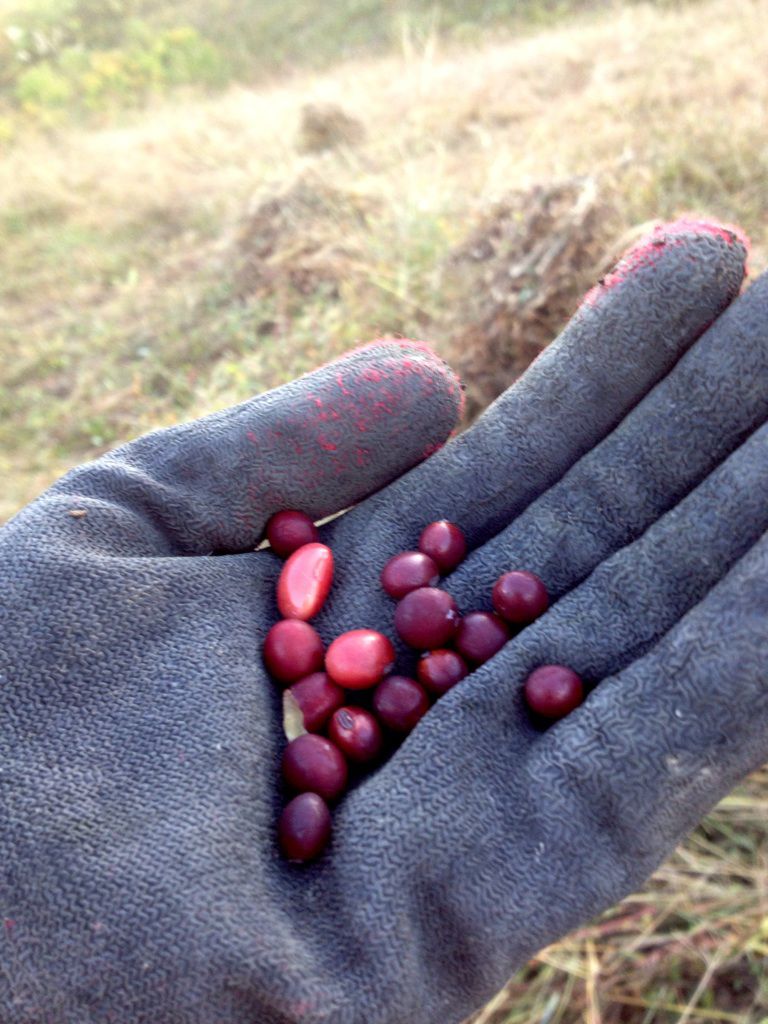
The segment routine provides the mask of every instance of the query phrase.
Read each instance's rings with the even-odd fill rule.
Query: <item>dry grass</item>
[[[152,425],[194,415],[278,382],[358,340],[387,330],[440,337],[442,260],[485,210],[508,192],[576,174],[592,174],[610,183],[619,198],[619,229],[691,208],[743,224],[755,240],[754,267],[767,263],[765,196],[768,185],[768,145],[762,129],[767,95],[766,0],[734,6],[720,1],[672,11],[637,6],[573,19],[563,27],[509,42],[441,53],[435,38],[399,56],[345,65],[325,77],[299,75],[255,92],[237,88],[216,99],[158,107],[115,128],[28,139],[8,153],[0,168],[0,349],[7,392],[2,401],[1,466],[6,481],[0,513],[7,515],[66,467]],[[233,301],[232,241],[249,206],[284,191],[306,171],[379,208],[356,232],[345,223],[341,233],[356,255],[355,270],[329,302],[322,292],[290,314],[269,298],[247,303]],[[296,146],[302,106],[308,102],[339,102],[365,125],[369,140],[355,148],[302,156]]]
[[[768,177],[768,145],[762,129],[767,95],[766,0],[734,5],[718,1],[665,12],[642,6],[572,19],[561,28],[499,44],[441,53],[435,38],[392,58],[348,64],[323,77],[299,75],[256,91],[235,88],[219,98],[157,107],[117,127],[24,140],[0,163],[0,353],[5,381],[0,467],[7,482],[0,504],[6,516],[68,466],[153,425],[197,414],[273,384],[380,330],[440,337],[442,259],[489,207],[509,191],[587,172],[609,182],[619,198],[619,229],[691,208],[742,223],[755,239],[754,267],[765,266],[768,248],[764,208]],[[355,270],[330,301],[321,291],[290,316],[273,301],[233,302],[231,243],[249,206],[283,191],[307,171],[379,209],[358,231],[342,230],[356,256]],[[367,143],[317,155],[300,155],[296,146],[301,110],[305,103],[339,102],[366,126]]]
[[[768,77],[768,0],[712,1],[678,8],[627,7],[571,18],[560,27],[507,41],[442,50],[434,36],[387,58],[349,63],[322,77],[299,74],[253,92],[239,87],[215,99],[162,106],[100,130],[25,139],[0,162],[0,468],[4,481],[0,518],[10,515],[65,469],[149,428],[204,414],[286,380],[362,339],[393,332],[428,338],[445,351],[446,258],[511,190],[530,188],[576,175],[591,175],[612,193],[619,236],[640,222],[694,211],[741,223],[754,239],[753,270],[768,266]],[[511,982],[508,992],[481,1018],[485,1024],[699,1024],[704,1021],[768,1022],[767,776],[759,773],[728,799],[657,874],[650,886],[583,930],[550,948]],[[365,126],[365,141],[316,154],[301,154],[296,145],[302,107],[307,103],[338,103]],[[323,216],[307,221],[305,233],[281,229],[273,249],[248,248],[248,219],[310,180]],[[309,236],[318,244],[298,256],[326,276],[296,277],[287,242]],[[248,253],[261,254],[253,288],[243,288]]]

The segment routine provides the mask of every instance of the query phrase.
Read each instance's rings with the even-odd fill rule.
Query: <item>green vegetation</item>
[[[4,58],[4,71],[0,76],[0,98],[4,100],[6,131],[10,136],[10,125],[30,121],[50,128],[60,124],[69,116],[142,105],[147,99],[181,85],[219,86],[230,78],[223,56],[197,29],[185,23],[159,29],[133,15],[137,6],[132,0],[41,0],[5,16],[1,23],[5,34],[0,44],[0,58]]]
[[[467,45],[482,40],[491,29],[500,34],[555,23],[565,15],[581,10],[598,10],[612,6],[612,0],[337,0],[326,4],[310,0],[189,0],[155,3],[150,0],[0,0],[0,146],[9,143],[26,124],[52,129],[76,117],[102,118],[120,109],[141,106],[181,85],[207,91],[234,82],[250,84],[295,68],[324,69],[341,59],[402,49],[415,49],[439,40]],[[680,5],[684,0],[654,0],[658,6]]]

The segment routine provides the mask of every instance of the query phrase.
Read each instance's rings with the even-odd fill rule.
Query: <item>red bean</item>
[[[308,732],[321,732],[333,712],[344,704],[345,696],[343,689],[333,682],[326,672],[316,672],[293,684],[290,689],[303,715],[304,727]]]
[[[477,665],[485,662],[495,655],[511,637],[511,630],[501,618],[493,613],[485,612],[472,612],[463,617],[454,639],[456,650],[468,661]]]
[[[332,585],[334,566],[333,555],[330,548],[320,543],[310,543],[299,548],[287,559],[279,577],[277,589],[277,599],[278,609],[284,618],[307,620],[315,616],[319,611],[326,599]]]
[[[372,686],[379,682],[394,664],[395,652],[390,640],[379,632],[369,629],[356,629],[345,633],[336,638],[329,646],[325,659],[326,670],[334,681],[345,688],[357,690]]]
[[[283,510],[273,515],[266,524],[266,536],[275,553],[281,557],[286,557],[302,546],[319,540],[319,532],[309,516],[298,510]]]
[[[440,573],[434,560],[424,553],[416,551],[407,551],[395,555],[386,563],[380,577],[383,588],[392,598],[399,599],[417,588],[431,586],[438,582]]]
[[[429,708],[429,700],[426,691],[417,681],[408,677],[393,675],[383,680],[374,691],[373,700],[374,711],[381,722],[394,731],[401,733],[409,733]]]
[[[278,840],[283,855],[291,862],[301,863],[309,861],[317,857],[327,845],[331,832],[331,816],[328,807],[317,793],[307,792],[297,796],[287,804],[280,818],[278,828]]]
[[[459,527],[445,520],[439,520],[428,525],[421,534],[418,545],[419,550],[432,558],[443,575],[456,568],[464,558],[466,554],[466,542],[463,534]]]
[[[418,679],[429,692],[436,696],[441,696],[468,674],[469,669],[462,657],[454,651],[446,649],[441,649],[429,652],[421,657],[417,666],[417,673]]]
[[[264,642],[263,655],[266,666],[272,676],[282,682],[294,682],[322,668],[324,648],[319,634],[307,623],[297,619],[288,619],[277,622],[269,631]]]
[[[526,681],[524,691],[526,700],[531,710],[544,717],[551,719],[562,718],[582,703],[584,698],[584,690],[582,680],[571,668],[559,665],[545,665],[534,670]]]
[[[419,588],[406,595],[397,605],[394,618],[395,628],[405,643],[415,648],[425,650],[443,647],[451,638],[458,627],[460,616],[454,600],[448,593],[437,588]]]
[[[532,622],[547,610],[549,602],[546,586],[540,578],[534,574],[526,571],[512,571],[501,575],[494,585],[492,592],[492,603],[497,613],[510,623],[524,625]]]
[[[381,751],[383,743],[383,737],[379,724],[372,714],[364,709],[350,706],[344,706],[335,711],[330,721],[328,732],[329,737],[349,760],[359,763],[365,763],[376,759]]]
[[[313,792],[330,802],[340,796],[347,784],[348,771],[345,759],[337,747],[324,737],[310,733],[306,733],[289,742],[283,754],[282,766],[283,776],[288,785],[300,792]]]

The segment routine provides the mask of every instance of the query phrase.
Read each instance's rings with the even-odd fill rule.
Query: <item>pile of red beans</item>
[[[477,611],[461,616],[453,598],[435,584],[458,566],[466,555],[466,541],[459,527],[444,520],[429,524],[422,532],[417,550],[397,554],[382,568],[381,585],[398,602],[394,618],[396,632],[407,645],[422,652],[415,678],[391,673],[396,653],[388,636],[368,628],[354,629],[336,637],[326,651],[319,635],[309,622],[324,605],[333,581],[334,561],[330,548],[320,543],[317,528],[305,513],[289,510],[275,514],[267,524],[266,535],[274,551],[286,560],[278,582],[277,603],[282,619],[266,634],[263,651],[264,662],[273,679],[288,687],[292,705],[301,715],[301,734],[290,740],[283,754],[282,776],[289,789],[297,794],[284,809],[279,825],[279,843],[284,856],[292,862],[307,862],[320,854],[331,837],[330,805],[342,795],[351,777],[375,765],[423,716],[431,705],[472,670],[495,655],[512,636],[514,630],[532,622],[547,609],[549,601],[544,583],[526,570],[506,572],[495,582],[490,599],[495,611]],[[578,675],[566,666],[544,665],[533,671],[525,682],[524,695],[531,712],[545,721],[559,719],[583,702],[583,684]]]

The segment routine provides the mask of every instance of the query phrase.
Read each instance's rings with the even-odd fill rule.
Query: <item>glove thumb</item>
[[[463,396],[458,378],[425,344],[386,338],[356,350],[299,379],[239,405],[192,422],[148,434],[72,471],[16,518],[39,517],[36,534],[116,554],[198,554],[250,550],[259,542],[268,517],[282,508],[300,508],[316,519],[338,512],[384,486],[442,446],[457,423]]]

